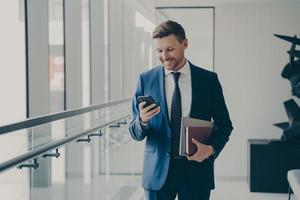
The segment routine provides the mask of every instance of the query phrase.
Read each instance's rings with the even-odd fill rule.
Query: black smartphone
[[[157,107],[158,107],[158,105],[155,101],[151,96],[139,96],[137,99],[139,105],[141,102],[146,102],[146,105],[145,103],[144,108],[152,104],[156,104],[157,105],[153,108],[151,110]]]

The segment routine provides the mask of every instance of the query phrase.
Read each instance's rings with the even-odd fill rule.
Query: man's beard
[[[162,63],[163,65],[168,67],[169,68],[175,69],[179,63],[178,62],[175,58],[170,58],[168,59],[163,61]]]

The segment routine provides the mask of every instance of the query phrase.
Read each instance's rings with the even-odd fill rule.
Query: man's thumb
[[[201,144],[200,142],[193,138],[192,137],[192,142],[197,146]]]

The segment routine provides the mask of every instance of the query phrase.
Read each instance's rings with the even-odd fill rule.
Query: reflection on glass
[[[109,0],[103,0],[104,9],[103,12],[104,26],[103,24],[104,36],[104,75],[105,73],[104,90],[105,101],[106,103],[109,99],[110,94],[108,93],[110,92],[109,89],[109,11],[108,13],[109,7]]]
[[[49,10],[49,74],[50,96],[50,112],[56,112],[64,110],[64,92],[65,88],[64,79],[64,71],[65,66],[64,61],[64,27],[63,0],[48,0]]]
[[[91,177],[92,173],[91,166],[92,161],[91,158],[91,145],[87,144],[85,144],[83,150],[84,151],[83,154],[83,165],[84,163],[83,168],[83,170],[84,184],[88,185],[91,184]]]
[[[82,103],[84,107],[90,105],[90,23],[89,19],[90,9],[90,1],[88,0],[83,0],[81,1],[82,5],[82,20],[81,18],[82,26],[82,99]],[[83,116],[84,118],[84,129],[87,129],[91,127],[91,118],[90,113],[88,113]],[[85,157],[89,155],[84,154]]]
[[[83,106],[87,106],[90,105],[90,20],[89,16],[90,14],[90,1],[88,0],[83,0],[81,1],[82,5],[82,19],[81,17],[82,25],[82,98]]]
[[[64,0],[48,0],[49,26],[49,74],[50,108],[50,113],[59,112],[64,110],[65,92],[65,79],[64,46]],[[66,169],[65,156],[65,147],[59,148],[60,158],[48,158],[51,159],[51,184],[54,186],[65,183],[65,173]],[[51,123],[51,140],[57,140],[65,137],[65,120],[59,120]]]

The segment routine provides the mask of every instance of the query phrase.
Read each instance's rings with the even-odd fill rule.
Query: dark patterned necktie
[[[180,89],[178,83],[180,72],[172,72],[173,77],[175,85],[173,94],[172,98],[171,109],[171,120],[170,124],[171,126],[172,134],[171,141],[172,139],[171,154],[175,157],[177,157],[179,152],[179,142],[180,138],[181,120],[182,115],[181,96]]]

